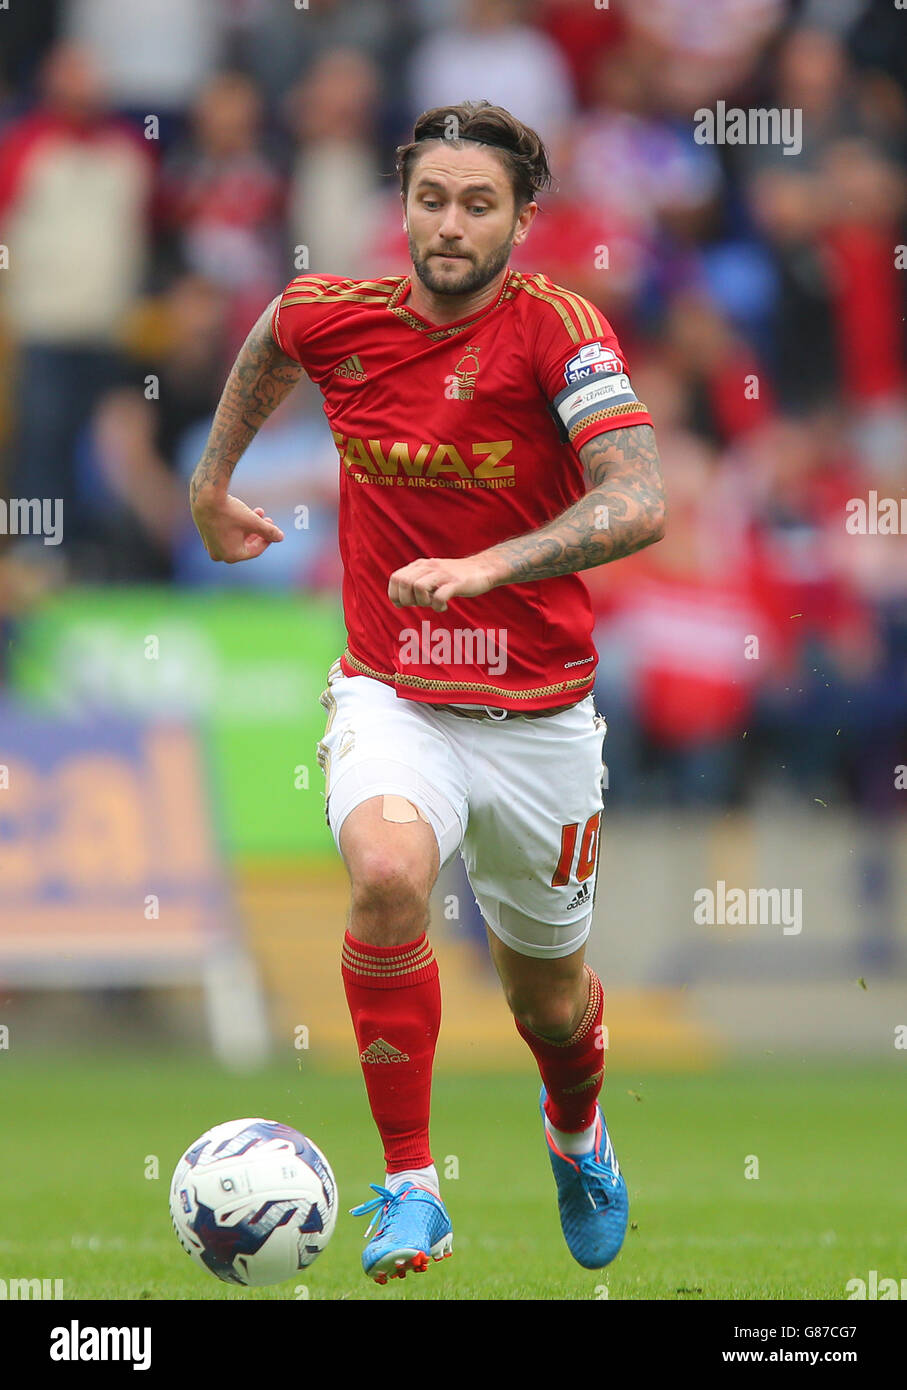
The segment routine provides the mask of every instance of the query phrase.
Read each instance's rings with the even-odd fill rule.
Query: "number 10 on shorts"
[[[582,882],[590,877],[595,869],[598,852],[602,811],[600,810],[590,816],[585,824],[580,841],[576,875],[577,882]],[[569,884],[576,848],[579,826],[579,822],[562,825],[561,834],[561,845],[559,858],[551,883],[552,888]]]

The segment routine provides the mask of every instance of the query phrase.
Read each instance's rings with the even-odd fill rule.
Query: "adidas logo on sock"
[[[595,1074],[575,1085],[563,1088],[564,1095],[577,1095],[588,1089],[595,1087],[601,1084],[604,1074],[604,1068],[598,1070]]]
[[[356,354],[352,354],[334,368],[334,375],[359,382],[367,381],[367,376],[360,357]]]
[[[409,1055],[401,1051],[380,1037],[370,1044],[360,1055],[360,1063],[399,1063],[411,1061]]]
[[[590,901],[590,893],[588,884],[584,883],[565,910],[570,911]]]

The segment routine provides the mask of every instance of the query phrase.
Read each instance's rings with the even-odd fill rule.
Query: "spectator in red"
[[[797,420],[784,418],[751,438],[742,452],[750,480],[737,479],[737,489],[749,489],[754,525],[754,555],[760,590],[774,636],[775,659],[765,676],[754,733],[765,751],[764,766],[809,796],[827,799],[841,793],[841,767],[855,753],[867,768],[884,742],[885,725],[893,719],[893,683],[884,679],[889,659],[881,617],[841,564],[842,536],[855,551],[862,540],[845,532],[848,499],[865,491],[865,483],[849,454],[839,411],[828,409]]]
[[[220,73],[204,88],[192,112],[190,140],[173,151],[163,170],[160,204],[162,223],[175,239],[182,266],[225,288],[232,296],[226,355],[237,350],[256,305],[270,298],[275,285],[286,279],[283,257],[283,221],[286,197],[285,179],[262,145],[262,99],[253,82],[241,73]]]
[[[761,361],[752,346],[736,332],[704,293],[691,292],[676,295],[672,301],[664,333],[667,360],[687,389],[691,405],[691,421],[699,432],[716,444],[725,445],[769,421],[775,413],[775,398],[767,365]]]
[[[720,484],[720,463],[708,444],[684,426],[687,404],[681,384],[660,364],[636,367],[633,382],[659,420],[659,441],[665,457],[670,524],[663,543],[618,565],[586,572],[598,618],[594,639],[601,657],[596,688],[596,703],[612,724],[605,750],[616,794],[660,804],[726,803],[736,792],[742,761],[743,735],[752,714],[756,689],[772,657],[772,630],[758,593],[745,539],[745,518],[728,514]],[[642,742],[633,746],[633,729],[623,727],[627,720],[637,723]]]
[[[904,271],[897,268],[893,248],[902,241],[901,224],[907,205],[903,174],[870,141],[856,138],[832,143],[824,156],[823,171],[829,185],[832,210],[824,242],[830,265],[830,279],[839,375],[843,395],[857,407],[900,398],[906,381],[903,286]]]
[[[570,67],[580,104],[585,106],[591,103],[595,67],[601,53],[615,46],[624,34],[624,24],[621,15],[614,9],[604,6],[577,4],[575,0],[542,0],[534,12],[534,22],[558,44]]]
[[[747,148],[741,162],[747,172],[746,189],[755,219],[769,243],[778,274],[776,375],[782,401],[798,410],[834,400],[862,406],[890,405],[903,389],[905,352],[903,272],[896,268],[894,248],[903,241],[901,226],[905,208],[903,172],[895,162],[893,131],[905,120],[904,104],[896,89],[882,88],[868,76],[857,77],[848,67],[845,47],[834,35],[809,29],[796,29],[788,37],[779,55],[776,100],[781,107],[802,112],[803,148],[797,159],[787,159],[782,146],[769,143]]]

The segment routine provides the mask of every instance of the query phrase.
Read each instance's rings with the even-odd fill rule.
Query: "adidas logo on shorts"
[[[401,1051],[379,1037],[360,1053],[360,1063],[399,1063],[411,1061],[409,1055]]]
[[[572,910],[591,901],[591,897],[588,884],[584,883],[565,910],[568,911]]]

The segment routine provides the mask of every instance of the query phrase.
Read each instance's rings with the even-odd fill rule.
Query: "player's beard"
[[[509,236],[482,261],[477,261],[472,256],[462,262],[467,273],[452,274],[434,270],[432,255],[421,257],[410,233],[407,233],[409,250],[415,272],[426,289],[438,295],[457,296],[471,295],[484,288],[508,265],[512,248],[512,237],[516,222]]]

